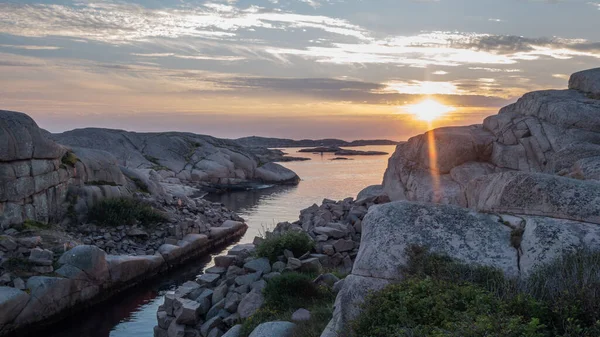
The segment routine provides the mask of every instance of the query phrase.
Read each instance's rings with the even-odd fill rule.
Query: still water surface
[[[315,203],[320,204],[323,198],[339,200],[349,197],[355,197],[360,190],[369,185],[380,184],[387,165],[387,160],[394,150],[395,146],[368,146],[352,149],[383,151],[391,154],[386,156],[357,156],[350,160],[330,160],[336,156],[327,153],[323,154],[297,153],[298,148],[282,149],[291,155],[311,158],[311,161],[282,163],[295,172],[303,179],[298,186],[279,186],[261,190],[233,192],[221,195],[208,195],[207,199],[225,204],[228,208],[235,211],[246,220],[250,228],[240,242],[252,242],[253,238],[266,229],[272,229],[278,222],[298,220],[300,210],[308,207]],[[94,308],[72,316],[51,330],[44,331],[45,336],[56,337],[152,337],[156,319],[156,310],[164,301],[163,294],[165,290],[173,289],[188,280],[192,280],[207,267],[212,266],[212,257],[225,253],[230,247],[188,264],[156,280],[133,288]]]

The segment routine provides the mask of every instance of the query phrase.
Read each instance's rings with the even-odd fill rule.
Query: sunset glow
[[[428,99],[416,104],[407,106],[406,110],[415,116],[416,119],[424,121],[431,122],[439,118],[448,113],[456,110],[454,107],[447,106],[432,99]]]

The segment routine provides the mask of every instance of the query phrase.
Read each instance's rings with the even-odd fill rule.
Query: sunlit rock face
[[[383,191],[395,202],[370,208],[362,223],[362,238],[352,273],[346,280],[336,300],[334,315],[322,337],[336,337],[340,331],[348,331],[350,324],[358,315],[366,294],[403,279],[403,271],[407,264],[406,246],[418,245],[468,264],[490,266],[501,270],[509,277],[527,277],[537,268],[579,249],[600,250],[600,68],[576,73],[571,78],[568,90],[551,90],[528,93],[516,102],[500,110],[499,114],[486,118],[482,125],[436,129],[415,137],[398,146],[388,165],[383,182]]]
[[[436,129],[412,138],[406,143],[399,145],[390,160],[383,182],[385,192],[394,200],[422,201],[471,206],[465,194],[465,188],[470,181],[485,175],[510,171],[537,172],[597,182],[600,177],[600,96],[600,68],[574,74],[571,78],[568,90],[545,90],[526,94],[515,103],[501,109],[499,114],[486,118],[482,125]]]

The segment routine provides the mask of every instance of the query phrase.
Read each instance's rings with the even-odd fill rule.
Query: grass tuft
[[[256,247],[256,255],[259,257],[267,257],[272,263],[277,261],[277,257],[284,254],[284,250],[289,250],[297,257],[298,257],[307,252],[311,251],[314,247],[314,242],[305,232],[295,231],[288,231],[281,234],[273,234],[267,235],[263,242]]]
[[[151,226],[166,221],[166,216],[162,213],[156,210],[148,204],[138,200],[129,198],[117,198],[115,199],[106,199],[97,203],[89,210],[88,217],[90,222],[103,226],[109,226],[114,227],[122,225],[132,225],[138,223],[144,226]]]

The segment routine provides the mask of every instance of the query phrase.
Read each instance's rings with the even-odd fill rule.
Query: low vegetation
[[[141,179],[137,178],[133,177],[135,178],[131,178],[131,179],[135,185],[139,192],[148,193],[150,193],[149,189],[147,184],[142,181]]]
[[[65,153],[65,154],[61,159],[62,164],[70,167],[74,167],[79,160],[78,158],[73,152],[69,151]]]
[[[256,247],[256,253],[258,257],[266,257],[272,262],[277,261],[277,257],[283,255],[285,250],[289,250],[297,257],[302,255],[307,252],[311,251],[314,247],[314,242],[305,232],[295,231],[288,231],[281,234],[271,234],[267,235],[263,242]]]
[[[291,317],[294,312],[301,308],[309,310],[311,314],[311,320],[298,324],[293,336],[296,337],[318,337],[325,328],[332,316],[335,297],[329,288],[317,285],[312,282],[313,277],[311,275],[295,272],[287,272],[268,281],[267,286],[264,290],[265,302],[264,306],[253,315],[243,322],[242,336],[248,336],[259,324],[270,321],[291,321]]]
[[[114,199],[106,199],[97,203],[89,210],[88,217],[89,221],[96,224],[104,226],[109,226],[132,225],[138,223],[144,226],[151,226],[166,221],[165,215],[158,211],[148,204],[138,200],[130,198],[116,198]]]
[[[52,225],[33,220],[25,220],[23,224],[23,229],[27,230],[31,230],[33,231],[49,229],[50,229]]]
[[[562,337],[585,337],[600,336],[600,253],[581,251],[565,257],[540,269],[528,278],[519,281],[505,278],[502,272],[491,268],[461,264],[447,257],[429,253],[420,247],[411,247],[408,252],[410,257],[408,266],[405,271],[406,280],[371,295],[365,302],[362,313],[353,324],[352,328],[357,335],[363,337],[477,336]]]

